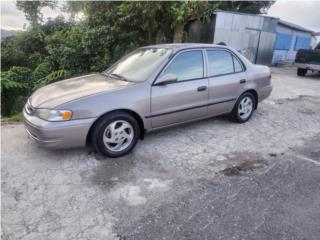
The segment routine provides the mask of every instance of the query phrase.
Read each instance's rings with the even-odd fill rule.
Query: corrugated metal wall
[[[275,31],[278,19],[256,15],[246,14],[238,14],[226,12],[217,12],[215,18],[214,38],[213,43],[225,42],[225,43],[241,52],[251,61],[259,64],[270,65],[272,60],[272,56],[275,39]]]
[[[306,48],[309,46],[311,37],[310,33],[295,30],[278,24],[279,19],[266,16],[219,11],[213,15],[211,20],[207,23],[202,23],[198,21],[191,22],[187,28],[188,34],[188,42],[211,43],[216,43],[223,42],[239,51],[251,61],[255,63],[266,65],[275,64],[282,61],[293,61],[296,55],[296,51],[300,48]]]
[[[293,62],[295,58],[298,49],[303,48],[309,48],[310,43],[311,39],[311,34],[306,32],[299,31],[282,25],[278,25],[276,28],[276,35],[277,35],[274,49],[273,53],[272,64],[276,64],[284,62]]]

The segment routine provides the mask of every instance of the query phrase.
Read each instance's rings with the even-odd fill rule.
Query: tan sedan
[[[110,157],[118,157],[128,153],[133,149],[139,138],[142,140],[145,132],[174,125],[229,113],[233,120],[240,123],[248,121],[257,107],[259,102],[268,97],[272,90],[270,69],[265,66],[254,65],[239,53],[229,47],[210,44],[165,44],[142,47],[124,57],[104,72],[87,75],[62,81],[48,85],[36,91],[29,99],[23,111],[24,120],[26,129],[30,136],[43,146],[54,148],[64,148],[84,146],[89,142],[101,153]]]

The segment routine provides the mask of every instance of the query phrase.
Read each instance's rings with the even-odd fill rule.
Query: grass
[[[2,118],[3,121],[9,122],[13,123],[11,122],[17,122],[22,121],[22,114],[20,113],[16,113],[18,114],[15,114],[9,117]]]

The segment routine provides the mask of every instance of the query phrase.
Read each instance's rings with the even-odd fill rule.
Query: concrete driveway
[[[252,119],[244,124],[234,124],[225,117],[220,117],[167,129],[146,135],[145,140],[139,142],[133,153],[125,157],[117,159],[105,159],[86,148],[79,149],[51,151],[37,147],[27,136],[22,124],[6,124],[2,126],[2,163],[1,170],[2,196],[2,239],[84,239],[117,239],[121,240],[140,239],[311,239],[319,240],[320,233],[320,74],[310,74],[305,77],[297,77],[294,69],[284,69],[272,68],[272,79],[274,90],[271,97],[260,104]]]

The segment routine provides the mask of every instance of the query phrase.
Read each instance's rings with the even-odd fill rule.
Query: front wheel
[[[91,141],[96,150],[102,154],[108,157],[119,157],[128,154],[135,146],[139,138],[140,133],[140,129],[136,119],[131,115],[125,112],[115,112],[106,115],[96,123],[93,129],[91,136]]]
[[[231,116],[232,120],[239,123],[243,123],[248,121],[251,117],[255,108],[256,104],[256,102],[254,96],[250,92],[246,92],[239,97],[234,107],[232,113],[231,111]]]

